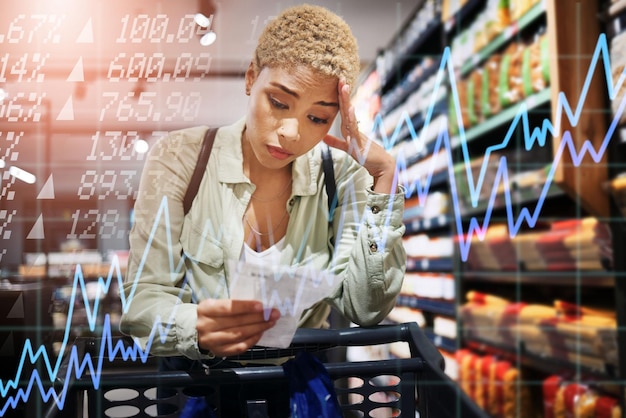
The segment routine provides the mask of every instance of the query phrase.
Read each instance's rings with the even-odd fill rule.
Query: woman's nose
[[[286,118],[281,120],[281,124],[278,129],[278,135],[284,137],[285,139],[294,141],[300,139],[297,119],[293,118]]]

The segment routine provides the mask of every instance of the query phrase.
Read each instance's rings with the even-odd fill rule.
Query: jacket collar
[[[214,152],[217,154],[220,165],[218,168],[218,178],[220,182],[227,183],[250,183],[250,180],[243,174],[242,132],[245,126],[245,118],[242,118],[233,124],[221,127],[218,131],[215,139]],[[321,169],[321,155],[320,144],[306,154],[299,157],[294,161],[292,169],[293,177],[293,191],[295,195],[305,196],[317,194],[318,179]]]

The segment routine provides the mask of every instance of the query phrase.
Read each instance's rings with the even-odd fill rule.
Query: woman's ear
[[[251,61],[247,70],[245,74],[245,89],[246,95],[250,95],[250,92],[253,84],[257,77],[257,71],[253,62]]]

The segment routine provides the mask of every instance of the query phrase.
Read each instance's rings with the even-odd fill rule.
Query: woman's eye
[[[288,106],[282,103],[270,96],[269,99],[269,100],[273,107],[277,108],[278,109],[288,109]]]
[[[310,115],[309,118],[313,123],[318,124],[327,124],[329,120],[320,118]]]

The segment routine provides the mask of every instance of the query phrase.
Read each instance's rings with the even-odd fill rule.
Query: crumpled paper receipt
[[[289,346],[297,329],[297,325],[303,312],[322,299],[330,295],[338,282],[337,276],[325,271],[320,271],[307,267],[272,266],[265,265],[261,267],[257,265],[230,261],[230,269],[229,290],[231,299],[258,300],[262,302],[268,319],[272,308],[279,309],[281,316],[274,326],[265,332],[257,345],[266,347],[285,348]]]

